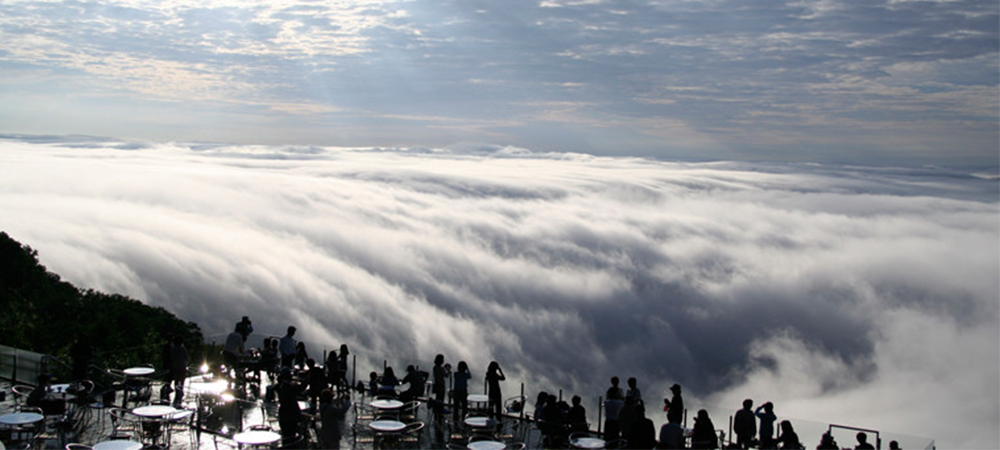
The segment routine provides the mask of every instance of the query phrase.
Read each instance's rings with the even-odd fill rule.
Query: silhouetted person
[[[634,416],[631,423],[628,441],[628,448],[633,449],[653,449],[657,446],[655,425],[645,414],[645,410],[641,400],[637,400],[634,410]]]
[[[898,442],[894,440],[891,440],[889,444],[889,449],[892,450],[900,450],[900,448]]]
[[[187,376],[189,355],[182,338],[178,335],[172,335],[168,359],[169,367],[169,380],[172,384],[172,388],[174,392],[174,398],[172,404],[175,408],[179,408],[183,402],[184,392],[184,384]]]
[[[571,400],[572,405],[569,410],[567,416],[570,432],[583,432],[588,430],[589,426],[587,420],[585,408],[581,404],[582,400],[578,395],[574,395]]]
[[[465,361],[459,361],[456,371],[453,375],[453,419],[457,422],[466,416],[468,410],[468,384],[472,376],[467,364]]]
[[[338,450],[340,447],[340,442],[343,432],[345,417],[351,406],[350,395],[343,395],[335,399],[332,389],[324,389],[320,394],[320,408],[321,428],[319,432],[320,443],[324,449],[329,449]]]
[[[735,414],[733,431],[737,438],[736,444],[742,449],[746,449],[753,445],[757,431],[756,417],[752,411],[753,399],[745,399],[743,402],[743,408],[739,410]]]
[[[370,395],[374,397],[378,394],[379,388],[379,374],[375,371],[371,371],[369,375],[369,380],[368,387]]]
[[[377,394],[379,395],[396,396],[396,388],[400,383],[398,379],[395,375],[392,366],[387,366],[378,382],[378,389]]]
[[[299,431],[299,425],[301,421],[302,415],[298,402],[298,396],[301,388],[293,382],[292,371],[290,367],[286,366],[281,369],[279,377],[278,393],[279,409],[278,413],[280,430],[282,435],[286,437],[291,437],[296,435]]]
[[[233,370],[233,376],[237,379],[242,379],[242,367],[241,358],[245,355],[244,342],[242,336],[239,331],[239,325],[237,325],[235,330],[228,335],[222,351],[225,364]]]
[[[820,442],[818,446],[817,445],[817,450],[839,450],[840,448],[831,433],[828,431],[823,434]]]
[[[70,353],[72,360],[72,375],[74,380],[83,380],[88,379],[88,369],[93,360],[93,349],[91,345],[89,336],[80,336],[76,341],[71,348]]]
[[[694,425],[691,437],[691,449],[714,449],[718,448],[718,441],[714,426],[706,410],[702,409],[698,411],[694,421]]]
[[[241,322],[238,323],[236,327],[237,332],[239,332],[243,338],[244,342],[253,331],[253,327],[251,322],[248,316],[243,316]]]
[[[627,396],[624,400],[623,406],[619,414],[619,421],[620,437],[628,442],[631,438],[630,434],[632,431],[632,425],[636,416],[636,400]]]
[[[620,438],[620,424],[619,417],[624,404],[620,389],[608,389],[608,396],[604,402],[605,417],[604,430],[605,440],[609,441]]]
[[[681,424],[683,419],[684,409],[683,399],[681,393],[681,386],[678,384],[674,384],[670,389],[673,394],[670,401],[667,404],[668,407],[667,416],[668,421],[674,423]]]
[[[296,343],[294,336],[297,329],[293,326],[289,326],[287,329],[286,335],[281,338],[279,342],[279,349],[281,357],[281,367],[293,367],[296,353]]]
[[[425,386],[429,375],[426,371],[419,370],[414,365],[407,365],[407,373],[401,381],[404,384],[408,384],[408,389],[400,394],[400,400],[407,402],[416,400],[421,395],[424,393]]]
[[[617,398],[624,401],[625,396],[623,391],[619,386],[620,382],[618,376],[612,376],[610,379],[611,386],[607,390],[605,396],[606,399],[612,397],[612,391],[617,392],[618,396]]]
[[[773,403],[767,402],[755,409],[755,415],[760,419],[759,430],[759,449],[771,449],[775,448],[774,439],[774,423],[777,418],[773,411]]]
[[[295,348],[295,367],[304,369],[306,367],[305,363],[307,359],[309,359],[306,348],[305,343],[300,341],[296,343]]]
[[[780,423],[781,432],[779,437],[775,441],[775,443],[780,443],[782,449],[803,449],[804,447],[801,443],[797,434],[794,430],[790,421],[785,420]]]
[[[433,388],[434,398],[433,413],[436,420],[440,419],[442,415],[444,406],[447,389],[447,384],[446,380],[449,374],[444,365],[444,357],[441,353],[435,356],[434,365],[432,370],[433,378]]]
[[[857,432],[856,439],[858,443],[855,447],[855,450],[874,450],[874,446],[870,443],[867,442],[867,434],[863,432]]]
[[[685,442],[684,431],[678,423],[667,422],[661,426],[659,434],[659,443],[657,448],[670,450],[683,449],[685,448]]]
[[[306,371],[307,389],[307,393],[311,402],[310,411],[317,411],[320,394],[328,388],[326,376],[322,368],[317,366],[314,359],[308,358],[305,363]]]
[[[488,402],[488,407],[494,418],[498,419],[502,416],[503,404],[502,391],[501,393],[500,382],[506,379],[504,374],[498,362],[492,361],[488,366],[486,375]]]
[[[336,380],[331,382],[336,386],[341,387],[346,391],[350,386],[346,376],[348,371],[348,358],[350,354],[347,344],[341,344],[337,359],[336,372]]]
[[[642,400],[641,392],[637,386],[637,380],[635,377],[631,377],[627,380],[628,390],[626,391],[625,400],[633,399],[639,402],[643,401]]]

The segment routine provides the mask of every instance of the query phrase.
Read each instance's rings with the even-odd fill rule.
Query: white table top
[[[488,396],[485,394],[469,394],[466,399],[470,402],[474,402],[483,403],[488,402]]]
[[[369,423],[370,428],[376,431],[389,432],[398,432],[404,430],[406,426],[403,422],[392,420],[377,420]]]
[[[131,376],[144,376],[153,374],[155,371],[155,369],[148,367],[133,367],[122,370],[124,374]]]
[[[481,416],[476,416],[474,417],[468,417],[463,420],[465,424],[471,427],[476,427],[480,428],[487,427],[495,423],[489,417]]]
[[[605,440],[599,438],[589,437],[581,437],[574,439],[571,443],[571,445],[576,448],[587,449],[600,449],[604,448],[606,444]]]
[[[278,441],[281,439],[281,435],[276,432],[264,430],[251,430],[235,434],[232,438],[237,442],[246,445],[267,445]]]
[[[55,394],[65,394],[71,385],[69,384],[55,384],[49,386],[47,392]]]
[[[470,450],[502,450],[506,448],[506,444],[502,442],[489,440],[483,440],[479,441],[474,441],[467,444],[467,448]]]
[[[177,412],[178,410],[172,406],[162,405],[150,405],[134,408],[131,412],[135,415],[145,417],[162,417],[170,415]]]
[[[111,440],[109,441],[103,441],[98,443],[93,446],[93,450],[138,450],[143,447],[143,443],[127,440]]]
[[[0,423],[11,425],[24,425],[38,422],[44,419],[43,415],[38,413],[24,412],[18,412],[16,413],[11,413],[0,416]]]
[[[370,402],[369,405],[377,409],[395,409],[400,408],[405,405],[402,401],[391,399],[377,399]]]

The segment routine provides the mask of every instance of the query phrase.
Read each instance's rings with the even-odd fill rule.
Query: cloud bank
[[[978,170],[729,163],[678,163],[560,153],[537,153],[513,147],[369,149],[149,143],[57,138],[0,140],[0,229],[38,250],[45,266],[78,286],[128,294],[200,323],[207,335],[226,333],[241,315],[251,315],[259,332],[280,334],[289,323],[298,326],[301,339],[327,349],[347,342],[359,356],[360,373],[382,364],[428,366],[439,351],[452,363],[465,359],[479,378],[490,360],[499,360],[510,376],[504,391],[515,395],[519,381],[535,391],[560,389],[596,400],[611,375],[638,377],[647,401],[656,404],[674,382],[684,385],[692,403],[737,410],[743,397],[774,401],[781,417],[861,426],[932,439],[946,448],[986,448],[1000,445],[995,425],[1000,419],[1000,319],[1000,211],[996,167]]]

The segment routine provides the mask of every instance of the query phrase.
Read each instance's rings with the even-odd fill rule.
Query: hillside
[[[172,335],[181,335],[192,354],[199,354],[203,343],[202,332],[196,323],[184,321],[163,308],[150,306],[126,296],[81,289],[63,280],[39,263],[37,251],[16,241],[4,232],[0,232],[0,330],[0,344],[55,356],[69,365],[73,360],[70,354],[92,355],[92,363],[100,367],[122,367],[133,364],[151,363],[159,367],[162,344]]]

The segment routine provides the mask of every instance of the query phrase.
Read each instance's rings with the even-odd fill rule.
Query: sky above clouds
[[[330,1],[132,0],[78,1],[11,0],[0,5],[0,133],[78,134],[159,140],[308,145],[438,147],[462,144],[512,145],[537,150],[684,159],[731,159],[784,161],[996,163],[998,155],[998,4],[991,0],[971,1],[612,1],[608,0],[476,1],[376,0]]]
[[[260,334],[280,335],[292,323],[315,354],[347,342],[359,359],[360,376],[387,361],[399,370],[409,363],[427,367],[439,351],[452,363],[465,359],[480,381],[488,361],[499,360],[509,376],[504,392],[514,395],[524,381],[532,398],[539,389],[582,395],[591,413],[610,376],[637,376],[647,402],[656,405],[675,381],[685,387],[688,408],[709,407],[718,425],[747,398],[775,401],[779,417],[792,419],[810,446],[828,422],[881,430],[910,448],[921,448],[933,439],[940,448],[997,448],[1000,416],[1000,208],[997,174],[934,167],[906,168],[836,165],[729,162],[686,163],[568,153],[534,152],[517,147],[361,148],[187,144],[81,138],[3,138],[0,147],[0,230],[38,251],[43,265],[78,286],[133,296],[199,323],[206,334],[220,340],[240,316],[251,315]]]

